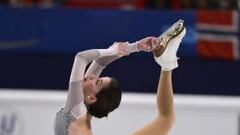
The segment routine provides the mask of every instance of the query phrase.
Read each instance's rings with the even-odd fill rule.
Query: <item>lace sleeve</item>
[[[86,76],[88,76],[92,74],[98,77],[99,77],[104,68],[111,63],[116,60],[122,57],[120,56],[104,56],[106,57],[101,57],[98,59],[92,62],[92,63],[89,67],[85,75]],[[139,52],[137,51],[139,51],[137,47],[138,43],[139,42],[135,42],[133,43],[128,43],[128,45],[127,49],[129,53]]]
[[[64,111],[67,112],[71,110],[75,106],[79,104],[80,103],[84,103],[83,83],[84,73],[87,64],[96,59],[100,57],[100,56],[99,52],[95,49],[91,50],[89,50],[81,52],[78,53],[75,57],[73,66],[70,78],[68,92],[67,100],[65,104]]]
[[[84,74],[87,64],[88,64],[94,60],[96,60],[96,64],[98,60],[103,62],[101,62],[99,62],[103,64],[103,66],[115,59],[113,59],[111,58],[110,57],[112,56],[116,57],[113,55],[117,52],[113,52],[116,50],[110,49],[91,49],[93,50],[88,50],[81,52],[78,53],[75,57],[71,74],[69,84],[67,100],[65,104],[64,111],[66,112],[71,111],[73,115],[77,117],[80,116],[81,116],[82,113],[86,112],[85,109],[86,109],[84,103],[83,83]],[[94,70],[96,73],[100,71],[102,67],[100,66],[94,66],[97,67],[101,67],[98,69],[93,67],[92,69],[92,73]],[[108,56],[110,59],[105,59],[109,62],[104,62],[105,60],[101,59]]]
[[[107,57],[102,57],[92,62],[92,63],[89,67],[85,75],[86,76],[93,74],[94,75],[98,77],[99,77],[99,76],[105,67],[115,60],[121,57],[119,56],[105,56]]]
[[[81,52],[78,53],[75,57],[73,66],[70,78],[70,82],[74,82],[76,81],[83,80],[85,69],[87,65],[87,64],[96,59],[100,57],[100,55],[99,51],[98,51],[94,49],[93,50],[89,50]]]

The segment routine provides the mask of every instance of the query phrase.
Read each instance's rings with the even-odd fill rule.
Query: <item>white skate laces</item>
[[[159,36],[158,40],[157,47],[153,52],[155,61],[161,66],[163,71],[169,71],[174,69],[178,67],[178,63],[177,61],[178,59],[176,55],[177,53],[177,51],[182,40],[186,33],[186,30],[184,26],[183,25],[183,20],[179,20],[174,24],[160,36]]]

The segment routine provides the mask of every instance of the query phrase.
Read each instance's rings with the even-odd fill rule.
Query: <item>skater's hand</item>
[[[114,55],[120,56],[124,56],[129,55],[128,46],[128,42],[115,42],[114,44],[109,47],[109,49],[111,49],[114,53]]]
[[[139,41],[138,42],[137,49],[141,51],[151,52],[152,51],[156,48],[156,44],[157,38],[155,37],[149,37],[142,39]]]

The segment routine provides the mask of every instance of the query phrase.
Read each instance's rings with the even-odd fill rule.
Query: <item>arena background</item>
[[[180,63],[180,67],[175,71],[174,80],[175,92],[182,94],[203,94],[226,95],[240,95],[239,78],[240,74],[239,51],[239,21],[238,12],[234,11],[210,12],[204,13],[196,11],[142,10],[94,9],[96,10],[72,8],[53,8],[49,9],[35,8],[15,8],[1,7],[0,19],[1,23],[0,27],[1,31],[0,36],[0,59],[1,63],[0,78],[0,87],[7,88],[50,89],[59,89],[66,90],[74,56],[79,51],[94,48],[106,48],[116,41],[126,41],[133,42],[147,36],[157,36],[173,23],[179,19],[184,19],[187,30],[186,36],[179,51]],[[103,75],[113,76],[120,80],[126,92],[145,92],[150,93],[155,92],[159,69],[156,63],[155,64],[151,53],[140,52],[142,54],[132,54],[113,63],[105,70]],[[209,29],[205,30],[201,26],[202,22],[211,26],[218,25],[222,26],[216,30]],[[231,20],[218,24],[214,24],[221,13],[225,16],[221,18],[230,18]],[[224,27],[230,27],[237,28],[232,30],[224,31]],[[202,17],[205,14],[213,14],[209,21],[209,17]],[[200,37],[207,36],[210,43]]]
[[[0,135],[8,135],[53,134],[53,120],[56,111],[63,105],[66,95],[69,77],[74,57],[77,52],[94,48],[106,48],[116,41],[126,41],[133,42],[147,36],[158,36],[172,24],[179,19],[185,20],[185,25],[187,29],[187,33],[179,50],[179,68],[174,70],[173,79],[174,91],[176,95],[177,122],[171,134],[220,135],[239,135],[240,85],[239,81],[240,73],[239,21],[238,2],[233,0],[225,1],[233,7],[217,7],[216,3],[210,6],[202,7],[195,4],[201,0],[195,1],[192,7],[176,0],[172,0],[163,6],[155,4],[157,0],[146,1],[142,0],[119,1],[103,0],[90,2],[86,0],[46,1],[17,0],[0,0],[0,7],[0,124]],[[160,69],[154,61],[151,53],[141,52],[132,54],[114,62],[105,69],[102,75],[112,76],[117,78],[124,87],[124,99],[119,111],[113,113],[111,117],[101,121],[95,120],[94,125],[97,134],[127,134],[133,129],[142,125],[154,116],[155,110],[155,96]],[[124,124],[127,117],[129,123]],[[210,2],[215,0],[203,0]]]

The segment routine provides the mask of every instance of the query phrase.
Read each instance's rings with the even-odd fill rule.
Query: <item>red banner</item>
[[[238,37],[239,29],[239,21],[238,12],[234,11],[198,11],[197,16],[197,27],[198,31],[197,50],[199,55],[206,58],[214,58],[221,59],[234,60],[238,60],[239,58],[239,41]]]

